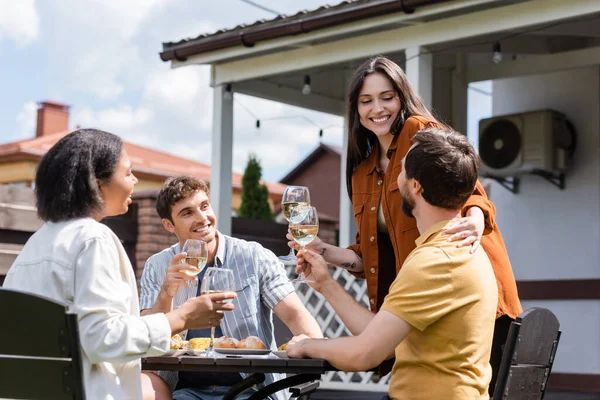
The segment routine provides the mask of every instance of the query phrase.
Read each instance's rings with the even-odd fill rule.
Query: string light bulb
[[[502,61],[502,56],[500,42],[495,42],[493,46],[493,55],[492,59],[493,63],[498,64]]]
[[[227,84],[225,88],[225,91],[223,95],[223,98],[228,101],[233,99],[232,86],[231,84]]]
[[[311,80],[309,75],[305,75],[304,79],[304,83],[302,89],[302,93],[303,95],[307,95],[311,94]]]

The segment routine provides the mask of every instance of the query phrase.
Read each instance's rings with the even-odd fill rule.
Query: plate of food
[[[187,354],[192,355],[199,356],[204,355],[205,351],[209,346],[210,342],[210,338],[206,337],[197,337],[189,340],[186,347],[187,351]]]
[[[272,352],[275,355],[280,358],[289,358],[286,353],[286,349],[289,342],[287,342],[279,346],[277,350]]]
[[[189,350],[185,349],[172,349],[168,351],[163,355],[168,356],[177,357],[185,354]]]
[[[185,340],[184,342],[179,334],[174,334],[170,340],[170,349],[164,354],[167,356],[178,356],[183,354],[186,353],[187,348],[185,346]]]
[[[217,353],[228,355],[264,355],[268,354],[272,351],[266,348],[262,340],[254,336],[249,336],[246,338],[238,341],[234,338],[229,338],[224,336],[215,340],[214,349]]]
[[[287,355],[286,351],[278,350],[276,351],[274,351],[271,353],[280,358],[288,359],[289,357]]]
[[[240,349],[234,348],[236,349],[228,348],[214,348],[215,352],[226,355],[265,355],[271,353],[271,349]]]

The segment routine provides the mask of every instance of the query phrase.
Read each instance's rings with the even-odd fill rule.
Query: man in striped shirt
[[[300,301],[280,262],[274,254],[255,242],[250,242],[223,235],[217,231],[217,221],[209,200],[209,189],[205,182],[190,176],[167,179],[158,196],[156,208],[165,229],[176,235],[179,242],[147,259],[141,280],[140,306],[142,315],[168,311],[178,307],[188,299],[198,295],[199,284],[189,285],[191,278],[180,269],[185,256],[181,251],[186,239],[197,239],[205,241],[208,245],[207,267],[227,268],[233,271],[237,296],[234,301],[235,310],[226,314],[216,330],[216,337],[223,335],[240,340],[250,335],[259,337],[268,348],[275,350],[276,346],[273,328],[273,312],[287,325],[294,335],[305,334],[314,338],[322,338],[322,333],[316,321]],[[178,379],[173,395],[174,400],[216,400],[221,398],[231,386],[243,379],[241,374],[179,372],[178,377],[164,375],[165,379],[173,386]],[[210,336],[210,329],[187,331],[187,338]],[[282,378],[281,374],[266,374],[265,385]],[[205,269],[197,277],[201,279]],[[237,399],[247,398],[250,393]]]

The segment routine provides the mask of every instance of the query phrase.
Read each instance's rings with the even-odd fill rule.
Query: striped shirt
[[[223,235],[218,231],[218,247],[213,267],[227,268],[233,271],[237,296],[234,300],[235,309],[225,313],[220,325],[224,335],[240,340],[250,335],[259,337],[268,349],[277,350],[273,327],[273,309],[280,301],[294,290],[279,259],[270,251],[255,242],[249,242]],[[182,251],[178,243],[150,257],[145,264],[141,280],[140,310],[152,308],[162,287],[168,266],[174,256]],[[197,295],[197,286],[189,287],[180,287],[173,301],[173,306],[178,307],[190,298]],[[284,377],[280,374],[265,374],[267,384]]]

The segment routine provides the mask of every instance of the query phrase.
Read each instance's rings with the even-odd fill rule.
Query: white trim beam
[[[541,74],[564,70],[580,68],[600,64],[600,47],[589,48],[559,53],[543,55],[529,56],[523,59],[514,61],[506,61],[499,64],[491,64],[483,66],[469,68],[467,74],[467,81],[472,82]]]
[[[412,47],[406,49],[405,54],[406,55],[405,70],[408,79],[412,87],[419,95],[428,109],[432,109],[433,93],[433,56],[427,49],[420,47]]]
[[[340,203],[339,226],[339,234],[338,232],[339,241],[338,245],[343,248],[355,243],[357,228],[354,217],[354,210],[348,194],[346,183],[346,172],[347,156],[348,142],[349,138],[347,133],[348,123],[345,117],[344,124],[344,131],[340,166],[341,170],[340,177]]]
[[[466,56],[463,54],[456,54],[456,66],[452,73],[452,115],[451,119],[453,128],[462,134],[467,135],[468,87],[468,83],[466,77],[467,70],[466,65]]]
[[[346,180],[347,150],[349,142],[348,125],[348,120],[346,116],[344,119],[344,128],[340,167],[340,197],[339,220],[339,230],[338,235],[339,241],[338,246],[343,247],[347,247],[356,242],[357,225],[355,221],[353,205],[348,195]],[[349,71],[345,71],[346,82],[349,82],[351,77]],[[349,89],[346,83],[344,91],[344,97],[347,98]]]
[[[235,84],[235,89],[236,93],[240,93],[304,108],[340,116],[343,116],[345,112],[345,104],[343,100],[339,100],[334,98],[313,93],[309,95],[303,95],[300,89],[296,89],[279,85],[265,80],[252,80]]]
[[[279,39],[258,42],[252,47],[239,46],[202,54],[191,56],[185,61],[171,60],[171,67],[175,68],[189,65],[206,64],[225,62],[234,59],[253,57],[268,52],[287,50],[310,45],[316,41],[325,40],[330,37],[341,37],[365,30],[370,30],[384,26],[403,24],[411,25],[419,23],[419,19],[430,17],[443,13],[454,12],[476,6],[480,7],[488,3],[496,3],[503,0],[463,0],[420,8],[418,8],[414,14],[398,13],[377,18],[372,18],[342,25],[305,34],[286,37]]]
[[[217,85],[227,82],[236,82],[284,73],[324,66],[368,57],[377,54],[386,54],[409,48],[442,43],[499,32],[519,29],[541,24],[547,24],[566,19],[600,13],[600,1],[580,0],[532,0],[526,2],[465,14],[408,27],[399,28],[303,48],[215,65],[212,84]]]
[[[233,144],[233,92],[230,97],[225,95],[225,85],[221,85],[213,88],[213,118],[212,141],[212,154],[210,188],[210,195],[211,205],[215,213],[217,220],[217,225],[220,232],[226,235],[231,235],[232,225],[232,166]]]

